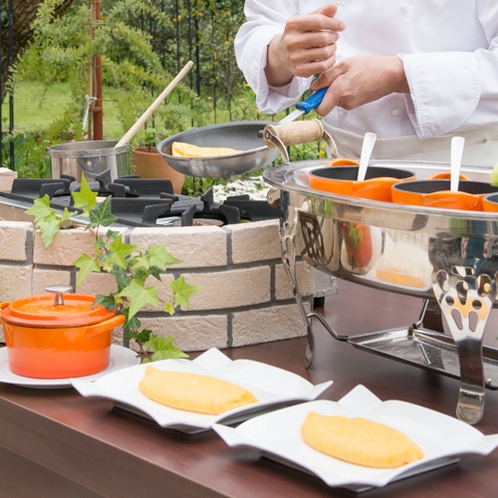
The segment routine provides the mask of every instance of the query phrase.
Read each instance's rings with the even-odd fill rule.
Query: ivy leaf
[[[145,270],[149,270],[149,266],[150,266],[149,260],[146,255],[141,255],[134,258],[133,265],[134,268],[139,268]]]
[[[92,306],[101,305],[105,306],[108,311],[113,311],[116,307],[116,303],[113,295],[104,296],[104,295],[97,294],[96,298]]]
[[[140,249],[140,246],[127,244],[122,241],[122,234],[119,234],[113,242],[109,244],[109,255],[110,253],[109,261],[123,268],[127,268],[126,258],[136,251]]]
[[[92,258],[88,255],[84,253],[72,264],[79,268],[76,283],[76,288],[80,285],[85,278],[93,272],[97,272],[100,273],[101,269],[97,258]]]
[[[161,271],[158,267],[154,266],[150,268],[149,269],[150,275],[151,275],[157,279],[157,280],[161,280]]]
[[[186,358],[189,356],[173,345],[174,336],[163,337],[155,336],[151,336],[149,340],[145,343],[146,349],[155,351],[151,358],[152,361],[156,361],[165,359],[182,358]]]
[[[123,308],[121,312],[125,317],[125,322],[124,327],[126,330],[126,339],[137,339],[140,335],[135,331],[141,328],[141,324],[140,320],[136,316],[129,318],[129,308]]]
[[[183,305],[188,308],[190,307],[189,300],[190,297],[201,289],[202,289],[202,286],[197,286],[186,283],[183,274],[180,277],[170,283],[170,285],[175,294],[174,299],[174,303],[175,307],[181,305]]]
[[[97,205],[97,198],[98,192],[93,192],[90,187],[84,175],[82,175],[81,182],[80,191],[78,192],[73,191],[71,194],[73,198],[74,202],[74,206],[78,208],[84,208],[84,213],[87,217],[90,210],[94,209]]]
[[[108,226],[118,219],[112,214],[111,207],[111,197],[109,196],[97,207],[93,209],[89,212],[89,216],[92,226],[100,225],[104,226]]]
[[[63,223],[70,220],[72,214],[67,207],[65,207],[62,215],[60,221],[61,227],[63,224]]]
[[[145,282],[150,273],[141,269],[133,269],[132,276],[133,278],[142,282]]]
[[[136,280],[132,280],[130,284],[119,293],[121,296],[128,297],[130,301],[128,319],[131,319],[141,308],[147,304],[157,307],[158,303],[158,294],[157,287],[152,287],[144,288],[143,284]]]
[[[94,242],[95,253],[98,254],[104,249],[106,245],[106,241],[105,241],[103,236],[101,235],[99,235]]]
[[[54,216],[52,217],[49,216],[37,222],[37,226],[40,230],[40,233],[44,246],[47,247],[51,244],[55,236],[60,230],[60,220]]]
[[[175,313],[175,309],[171,302],[167,301],[165,305],[164,311],[170,315],[172,315]]]
[[[166,270],[166,266],[172,264],[178,264],[182,262],[175,258],[169,253],[165,250],[165,244],[160,244],[151,246],[147,249],[147,253],[149,257],[150,266],[156,266],[162,270]]]
[[[44,197],[33,200],[33,204],[26,212],[26,214],[34,216],[36,223],[50,216],[55,216],[53,210],[50,206],[50,197],[45,193]]]
[[[116,239],[121,233],[122,232],[115,231],[109,229],[106,234],[106,237],[111,241]]]
[[[149,329],[145,329],[136,334],[135,339],[143,344],[147,343],[150,339],[152,332],[153,331]]]
[[[115,279],[118,289],[118,293],[127,286],[131,283],[131,279],[128,275],[126,269],[118,266],[114,266],[109,272]]]

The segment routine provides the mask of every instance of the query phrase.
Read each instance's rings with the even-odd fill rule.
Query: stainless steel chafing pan
[[[498,268],[498,216],[492,213],[449,210],[395,204],[343,196],[311,189],[308,184],[308,171],[324,165],[326,161],[309,161],[266,170],[263,178],[276,189],[268,194],[271,203],[280,195],[282,214],[280,234],[283,260],[290,277],[296,299],[308,324],[308,346],[305,357],[307,364],[311,364],[313,352],[312,318],[318,319],[336,339],[347,341],[357,347],[461,379],[456,416],[472,425],[479,421],[483,413],[485,387],[498,389],[498,351],[482,345],[483,332],[489,313],[494,305],[497,290],[496,275]],[[337,334],[318,312],[306,313],[301,301],[297,284],[295,263],[299,256],[318,269],[348,280],[375,288],[398,292],[422,298],[422,312],[418,322],[402,329],[351,337]],[[372,165],[409,169],[420,179],[450,169],[448,164],[439,163],[372,161]],[[462,173],[475,180],[489,181],[489,168],[477,166],[462,166]],[[444,333],[442,316],[451,334]],[[435,316],[429,329],[426,324]]]

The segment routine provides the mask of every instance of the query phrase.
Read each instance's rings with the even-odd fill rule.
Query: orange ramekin
[[[487,212],[498,212],[498,194],[497,192],[485,195],[482,199],[483,206],[483,210]]]
[[[372,166],[368,167],[365,181],[357,181],[358,171],[358,166],[334,166],[314,169],[309,172],[309,183],[310,187],[319,190],[347,196],[388,202],[392,202],[391,191],[391,186],[399,182],[414,180],[416,177],[414,173],[410,171],[402,169],[379,166]]]
[[[450,190],[450,180],[418,180],[392,186],[392,198],[395,203],[429,207],[447,209],[452,209],[474,211],[483,211],[483,198],[488,194],[494,192],[498,192],[498,187],[492,187],[489,183],[474,181],[459,181],[459,191],[455,192]]]
[[[425,179],[428,180],[450,180],[451,178],[451,172],[447,171],[449,172],[441,172],[435,173],[426,177]],[[459,180],[470,180],[472,179],[466,176],[467,175],[460,174],[459,176]]]

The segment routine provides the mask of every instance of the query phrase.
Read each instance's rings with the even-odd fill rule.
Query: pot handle
[[[337,147],[331,135],[324,129],[321,121],[317,119],[301,121],[274,125],[270,124],[266,126],[263,131],[263,139],[268,148],[277,147],[285,164],[290,164],[289,156],[286,147],[290,145],[294,145],[324,139],[328,147],[328,158],[332,155],[336,158],[338,157]]]
[[[0,311],[7,307],[12,302],[6,301],[4,302],[0,302]]]
[[[102,322],[87,327],[86,332],[86,337],[92,337],[99,334],[110,331],[113,328],[121,326],[125,321],[125,316],[120,314]]]

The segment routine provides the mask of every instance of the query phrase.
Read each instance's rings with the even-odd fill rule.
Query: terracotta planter
[[[171,180],[175,194],[181,194],[184,181],[184,175],[172,168],[158,152],[136,148],[132,150],[132,172],[138,174],[143,178],[166,178]]]

